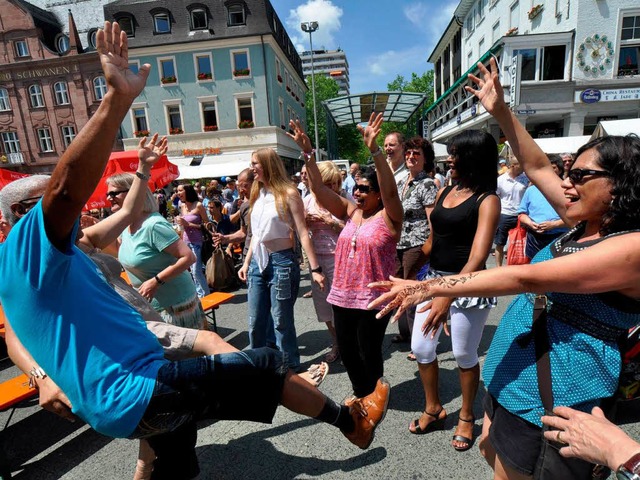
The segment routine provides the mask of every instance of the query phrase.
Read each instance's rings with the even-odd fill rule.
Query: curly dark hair
[[[558,169],[558,175],[561,179],[563,176],[564,170],[564,166],[563,161],[561,156],[557,154],[547,154],[547,157],[552,165],[555,165]]]
[[[497,190],[497,178],[494,166],[498,163],[498,151],[497,144],[492,135],[480,130],[466,130],[454,136],[447,145],[447,152],[456,158],[455,167],[457,171],[459,185],[464,188],[470,188],[475,194]]]
[[[613,233],[640,228],[640,140],[636,135],[609,136],[596,139],[582,146],[577,153],[577,157],[589,149],[595,149],[598,153],[597,164],[611,174],[610,178],[612,186],[610,192],[613,197],[609,210],[603,216],[600,232],[603,236]]]
[[[189,184],[185,184],[183,185],[182,185],[185,192],[185,197],[186,201],[191,202],[195,202],[199,201],[199,198],[193,185]]]
[[[368,181],[370,186],[372,190],[376,192],[380,192],[380,188],[378,180],[376,171],[374,166],[369,166],[361,168],[360,177]]]
[[[422,150],[424,159],[425,159],[423,171],[430,172],[434,169],[434,163],[435,155],[433,147],[429,141],[420,136],[416,136],[404,142],[404,150],[405,152],[410,149],[414,150],[418,149]]]

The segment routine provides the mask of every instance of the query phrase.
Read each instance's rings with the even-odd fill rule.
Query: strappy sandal
[[[452,444],[452,446],[456,451],[463,452],[469,450],[473,446],[474,442],[474,437],[470,438],[460,435],[454,435],[452,441],[460,442],[466,445],[462,447],[458,447]],[[464,419],[459,416],[459,421],[475,424],[475,416],[470,419]]]
[[[410,423],[409,428],[409,432],[413,434],[420,435],[426,434],[434,431],[443,429],[445,421],[447,417],[446,411],[444,417],[439,418],[444,409],[442,407],[438,412],[433,414],[428,412],[425,410],[423,413],[435,419],[428,424],[424,429],[420,426],[419,422],[419,418]],[[412,431],[411,426],[414,426]]]
[[[332,363],[336,361],[340,356],[339,350],[337,346],[335,345],[331,345],[331,350],[325,355],[324,360],[328,363]]]

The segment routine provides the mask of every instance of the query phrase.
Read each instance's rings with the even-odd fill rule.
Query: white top
[[[254,204],[251,213],[252,247],[252,255],[258,265],[260,272],[264,271],[268,263],[270,252],[266,246],[265,242],[278,239],[290,239],[292,228],[288,223],[282,220],[278,214],[275,198],[273,194],[262,188],[258,198]]]
[[[504,215],[515,216],[517,213],[523,196],[526,189],[525,185],[519,182],[510,176],[508,171],[497,178],[497,190],[496,192],[501,201],[501,214]]]

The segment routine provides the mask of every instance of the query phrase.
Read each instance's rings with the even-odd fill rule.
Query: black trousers
[[[364,397],[374,391],[377,381],[383,374],[383,367],[382,344],[387,326],[391,316],[391,312],[380,319],[374,318],[378,311],[372,310],[351,309],[335,306],[333,308],[337,342],[341,357],[353,387],[354,394],[358,397]]]

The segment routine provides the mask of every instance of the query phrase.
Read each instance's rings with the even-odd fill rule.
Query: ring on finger
[[[568,442],[564,441],[561,437],[562,430],[558,430],[556,435],[556,439],[557,443],[566,444],[568,444]]]

